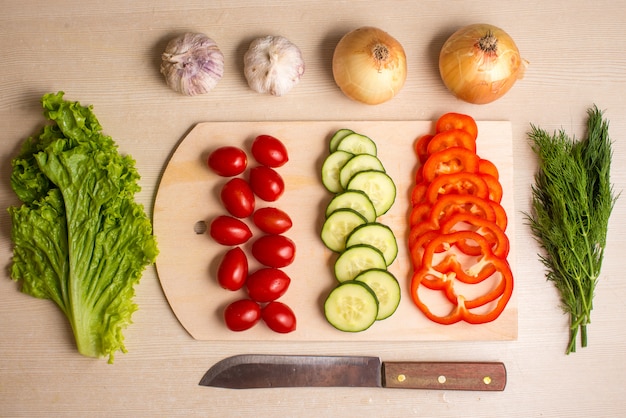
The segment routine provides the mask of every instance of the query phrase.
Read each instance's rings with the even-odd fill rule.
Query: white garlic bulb
[[[224,68],[224,57],[214,40],[201,33],[185,33],[173,39],[167,44],[166,49],[162,56],[161,72],[164,76],[168,86],[174,90],[185,95],[192,96],[206,93],[212,90],[223,76]]]
[[[269,93],[276,96],[284,95],[298,83],[305,70],[305,64],[300,51],[298,47],[282,36],[267,36],[253,40],[244,56],[244,73],[251,89],[259,93]]]

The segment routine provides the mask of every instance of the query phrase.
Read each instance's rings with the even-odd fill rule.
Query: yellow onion
[[[374,27],[362,27],[345,34],[335,48],[332,63],[333,75],[336,83],[344,94],[354,100],[368,104],[380,104],[393,98],[402,88],[406,79],[407,70],[406,57],[403,47],[397,40],[382,30]]]
[[[501,97],[508,92],[517,80],[522,78],[528,62],[520,57],[519,50],[511,37],[500,28],[487,24],[473,24],[460,29],[450,36],[444,44],[440,52],[439,63],[440,74],[445,85],[456,97],[465,101],[476,104],[482,104],[489,103]]]

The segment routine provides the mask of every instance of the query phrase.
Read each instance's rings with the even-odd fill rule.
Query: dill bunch
[[[605,246],[609,218],[617,198],[610,182],[610,172],[612,156],[612,145],[608,132],[609,122],[603,118],[603,113],[594,105],[588,112],[586,137],[581,140],[570,138],[562,129],[551,134],[533,125],[528,134],[532,149],[538,157],[539,165],[532,188],[532,212],[526,215],[532,233],[544,251],[539,257],[546,269],[546,278],[553,283],[560,294],[562,308],[570,318],[570,335],[566,353],[575,352],[579,333],[582,348],[587,346],[587,326],[591,321],[594,293],[601,269]]]

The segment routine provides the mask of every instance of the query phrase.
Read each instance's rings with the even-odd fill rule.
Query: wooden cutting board
[[[412,302],[409,293],[411,269],[407,251],[409,200],[418,162],[412,149],[416,138],[434,130],[434,123],[429,121],[395,121],[373,122],[355,121],[307,122],[210,122],[197,124],[178,145],[163,174],[156,197],[154,212],[154,231],[159,242],[160,252],[156,265],[162,287],[175,316],[194,339],[202,340],[353,341],[491,340],[513,340],[517,338],[517,301],[516,291],[502,315],[492,323],[480,325],[456,324],[444,327],[427,320]],[[215,216],[226,213],[219,200],[220,187],[228,180],[211,172],[206,165],[207,155],[216,148],[225,145],[239,146],[248,152],[250,167],[255,163],[249,152],[251,142],[258,134],[270,134],[280,139],[288,149],[290,161],[278,170],[285,180],[286,190],[283,196],[272,204],[287,212],[293,220],[293,228],[286,233],[295,243],[297,248],[296,261],[283,270],[292,278],[290,289],[280,299],[296,312],[298,323],[297,330],[288,334],[278,334],[271,331],[261,322],[246,332],[232,332],[223,325],[222,312],[227,304],[246,295],[244,290],[233,292],[220,288],[215,279],[217,265],[227,248],[215,243],[204,229]],[[320,167],[328,152],[328,142],[331,135],[340,128],[348,128],[368,136],[377,143],[379,157],[396,184],[398,192],[394,207],[379,220],[393,228],[398,240],[400,254],[390,268],[401,284],[402,296],[400,306],[393,316],[360,333],[347,333],[336,330],[325,320],[322,308],[325,297],[336,284],[331,269],[335,257],[321,242],[319,235],[324,216],[324,210],[331,197],[320,182]],[[509,217],[507,232],[511,242],[509,260],[514,270],[515,244],[514,228],[512,134],[510,122],[479,121],[478,155],[497,164],[504,193],[502,203]],[[250,270],[260,267],[250,255]],[[257,207],[270,205],[257,199]],[[253,237],[245,246],[248,250]]]

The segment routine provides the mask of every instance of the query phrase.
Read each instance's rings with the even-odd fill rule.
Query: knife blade
[[[383,362],[377,357],[359,356],[276,355],[245,354],[226,358],[213,365],[203,376],[198,384],[205,386],[238,389],[287,387],[372,387],[480,391],[503,391],[506,385],[506,368],[502,362],[434,362],[410,361]]]

